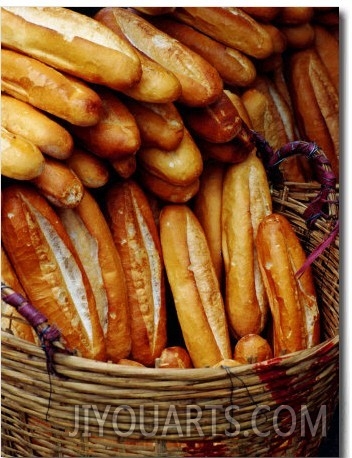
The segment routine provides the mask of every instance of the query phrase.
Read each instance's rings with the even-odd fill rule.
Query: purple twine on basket
[[[20,294],[16,292],[6,284],[2,283],[1,288],[1,297],[3,301],[12,306],[21,314],[34,329],[38,336],[46,356],[47,370],[49,374],[56,374],[54,363],[54,355],[57,350],[63,351],[66,353],[72,354],[72,352],[63,345],[61,340],[62,338],[59,329],[54,325],[50,325],[45,315],[39,311]]]

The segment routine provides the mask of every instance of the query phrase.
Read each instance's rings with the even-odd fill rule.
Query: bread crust
[[[163,207],[160,218],[160,231],[163,254],[167,275],[171,288],[183,336],[194,367],[200,367],[211,366],[223,359],[231,357],[231,352],[229,336],[223,301],[215,271],[204,233],[199,222],[187,205],[171,205]]]
[[[30,302],[48,318],[49,323],[58,326],[69,348],[78,352],[81,356],[92,359],[104,360],[106,355],[104,338],[102,329],[100,325],[93,293],[82,264],[58,216],[44,198],[30,186],[20,185],[14,185],[3,190],[2,220],[2,238],[6,251]]]

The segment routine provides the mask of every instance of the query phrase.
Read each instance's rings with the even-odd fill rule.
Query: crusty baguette
[[[317,24],[314,24],[314,47],[326,68],[332,82],[338,94],[339,92],[339,80],[340,74],[339,55],[340,57],[339,43],[335,36],[326,28]]]
[[[227,163],[234,164],[241,162],[246,159],[249,154],[255,149],[251,143],[243,140],[239,137],[235,137],[234,139],[228,142],[224,143],[214,143],[201,139],[197,139],[197,144],[200,150],[205,161],[209,159],[218,161],[223,163]]]
[[[199,178],[194,179],[193,181],[186,184],[175,184],[165,180],[150,172],[142,167],[139,167],[137,172],[139,181],[144,188],[157,198],[164,202],[179,203],[185,203],[191,200],[197,193],[199,189],[200,182]]]
[[[195,142],[186,128],[183,137],[178,147],[171,151],[166,151],[159,148],[141,148],[137,153],[137,158],[138,164],[152,174],[161,179],[174,185],[185,186],[193,182],[200,177],[203,167],[203,162],[201,154]]]
[[[337,178],[339,177],[339,103],[338,94],[330,78],[326,68],[315,50],[311,48],[304,50],[296,51],[290,55],[287,64],[288,85],[289,87],[296,120],[302,140],[316,142],[324,152],[330,162],[331,167]]]
[[[140,80],[142,70],[140,61],[132,46],[127,43],[109,29],[92,18],[66,8],[56,7],[3,7],[2,12],[2,44],[9,48],[14,49],[36,58],[60,70],[93,83],[105,85],[118,90],[129,87]]]
[[[181,85],[177,77],[167,68],[149,57],[134,46],[132,46],[140,61],[142,72],[141,77],[138,82],[127,88],[120,91],[136,100],[151,103],[165,103],[172,102],[178,99],[181,94]],[[118,25],[114,16],[104,16],[104,25],[113,31],[120,39],[125,41],[131,46],[129,41]]]
[[[300,24],[296,25],[289,25],[281,26],[280,29],[281,33],[285,36],[288,49],[304,49],[309,47],[313,45],[315,36],[314,26],[309,22]]]
[[[268,57],[273,51],[273,44],[270,35],[255,19],[246,13],[241,8],[229,7],[177,7],[172,14],[179,20],[194,27],[207,35],[224,44],[240,51],[247,55],[260,59]]]
[[[181,112],[185,123],[189,130],[199,138],[215,143],[224,143],[232,140],[239,132],[242,125],[242,121],[235,106],[224,91],[216,101],[204,107],[185,107]]]
[[[103,332],[100,324],[93,293],[83,267],[63,225],[55,212],[44,197],[28,185],[14,185],[3,190],[2,214],[2,239],[4,247],[30,302],[47,317],[50,324],[55,324],[60,330],[70,349],[75,350],[84,357],[101,360],[105,359],[105,346]]]
[[[129,309],[131,320],[131,358],[147,366],[154,366],[155,359],[159,357],[166,344],[166,312],[164,271],[159,236],[148,201],[143,191],[134,180],[125,180],[121,183],[117,183],[109,189],[106,199],[107,217],[112,236],[120,256],[126,280]]]
[[[248,333],[260,334],[266,323],[268,313],[268,303],[257,260],[255,241],[258,225],[264,217],[272,212],[272,204],[269,186],[264,168],[261,162],[255,154],[250,154],[246,160],[239,164],[231,165],[226,171],[224,178],[222,204],[222,249],[224,262],[226,287],[225,302],[229,324],[235,337],[239,338]]]
[[[29,140],[23,137],[10,132],[2,126],[1,129],[1,174],[9,178],[20,180],[29,180],[38,176],[43,172],[45,164],[45,158],[39,148]]]
[[[35,331],[25,319],[14,307],[1,300],[1,329],[7,331],[20,338],[33,343],[36,341],[35,336]],[[11,264],[6,253],[1,245],[1,280],[6,285],[13,289],[15,292],[25,296],[25,293]]]
[[[73,208],[79,204],[83,197],[85,189],[83,184],[79,178],[67,164],[56,159],[46,157],[43,172],[37,177],[32,179],[31,181],[45,198],[52,204],[57,207],[64,207]]]
[[[109,165],[101,158],[87,151],[77,147],[75,147],[72,154],[66,161],[67,164],[77,176],[85,187],[90,188],[100,188],[107,184],[111,175]]]
[[[254,64],[250,58],[238,50],[225,45],[204,34],[192,27],[175,20],[171,17],[159,16],[152,19],[152,23],[161,30],[179,41],[203,57],[216,68],[225,83],[235,86],[244,87],[252,83],[256,75],[256,69]]]
[[[63,119],[75,125],[87,126],[96,124],[100,120],[102,104],[101,100],[97,94],[83,82],[71,76],[62,73],[36,59],[30,57],[8,49],[1,49],[1,89],[8,94],[32,105],[59,118]]]
[[[117,92],[105,87],[97,87],[96,91],[102,102],[102,112],[99,120],[94,126],[77,126],[71,125],[70,130],[73,134],[85,148],[100,157],[111,160],[131,154],[135,154],[140,146],[140,133],[135,119],[121,99]]]
[[[222,80],[218,72],[210,63],[177,40],[166,34],[158,29],[149,22],[137,14],[128,9],[111,7],[109,8],[102,8],[95,16],[96,19],[114,30],[115,25],[121,29],[131,44],[146,55],[174,73],[180,82],[182,91],[179,100],[187,105],[194,106],[204,106],[214,101],[221,93],[223,86]]]
[[[131,177],[135,172],[137,168],[137,164],[136,155],[126,155],[128,156],[123,156],[120,158],[110,161],[112,166],[119,176],[126,179]]]
[[[141,142],[141,147],[157,147],[166,150],[172,150],[178,147],[183,137],[184,131],[184,123],[180,113],[175,104],[171,102],[165,103],[155,103],[141,102],[130,99],[125,99],[124,102],[134,117],[140,132]]]
[[[225,93],[234,105],[240,117],[247,127],[252,128],[251,120],[249,116],[245,106],[242,100],[240,95],[236,93],[229,89],[225,89],[224,91]]]
[[[58,159],[66,159],[71,155],[73,148],[73,140],[71,135],[65,128],[45,114],[29,104],[10,96],[3,94],[1,97],[1,118],[2,126],[14,134],[20,135],[26,138],[36,145],[43,153]]]
[[[204,231],[207,241],[216,274],[221,289],[223,285],[223,269],[222,244],[221,239],[222,235],[221,226],[221,220],[222,198],[223,181],[225,170],[225,165],[220,162],[215,161],[205,163],[203,172],[200,178],[200,186],[193,203],[193,210]]]
[[[72,209],[62,208],[58,211],[60,218],[78,253],[93,289],[99,317],[105,338],[107,358],[115,362],[122,358],[126,358],[130,354],[131,346],[130,319],[128,307],[127,290],[124,273],[120,257],[118,253],[107,222],[97,202],[87,190],[79,205]]]
[[[160,218],[160,231],[164,262],[185,344],[195,367],[211,366],[223,359],[231,357],[230,341],[223,300],[207,243],[202,227],[194,214],[187,205],[170,205],[163,207]]]
[[[274,355],[276,356],[312,347],[318,344],[320,340],[320,316],[312,274],[310,267],[298,279],[295,275],[298,270],[304,263],[306,259],[305,253],[290,223],[285,216],[278,214],[272,214],[263,219],[259,226],[256,241],[259,264],[267,293],[273,321]]]

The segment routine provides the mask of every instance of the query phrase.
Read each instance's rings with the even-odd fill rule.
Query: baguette
[[[1,114],[2,126],[14,134],[19,135],[29,140],[33,143],[45,154],[58,159],[66,159],[72,154],[73,148],[73,139],[69,132],[57,122],[53,120],[45,114],[29,104],[10,96],[3,94],[1,98]]]
[[[220,94],[223,88],[223,83],[219,74],[215,68],[198,54],[170,36],[159,30],[149,22],[137,14],[128,9],[110,7],[112,8],[103,8],[96,14],[95,18],[102,23],[105,24],[113,30],[117,27],[121,29],[131,44],[136,48],[158,63],[172,72],[177,78],[181,85],[181,94],[178,100],[183,103],[190,106],[204,106],[215,101]]]
[[[190,26],[177,21],[169,17],[159,16],[150,20],[156,27],[179,41],[192,50],[200,55],[216,68],[225,83],[234,86],[245,87],[251,84],[255,78],[256,74],[256,69],[252,60],[243,53],[238,50],[225,45],[202,33]]]
[[[18,180],[30,180],[38,176],[43,172],[45,164],[45,158],[39,148],[30,141],[25,138],[10,132],[2,126],[1,129],[1,174],[6,177]]]
[[[201,226],[194,214],[187,205],[168,205],[163,208],[160,217],[160,234],[165,267],[174,300],[178,318],[186,346],[195,368],[211,366],[223,359],[231,358],[231,348],[223,301],[215,271],[205,236]]]
[[[340,68],[339,63],[339,57],[340,53],[339,48],[339,42],[331,32],[322,26],[315,24],[314,27],[314,47],[319,56],[324,64],[336,91],[339,93],[339,72]]]
[[[106,197],[107,218],[114,242],[120,256],[126,280],[129,312],[131,317],[131,359],[148,366],[154,366],[155,359],[159,357],[166,344],[166,312],[164,271],[159,236],[148,201],[143,191],[134,180],[126,180],[121,183],[117,183],[110,188]]]
[[[96,124],[100,119],[102,107],[102,102],[98,95],[82,81],[68,75],[62,73],[35,59],[8,49],[1,49],[1,88],[4,92],[32,105],[37,108],[75,125],[88,126]]]
[[[174,103],[157,103],[139,102],[132,99],[125,99],[125,103],[129,110],[135,118],[140,134],[142,147],[156,147],[165,150],[172,150],[178,147],[184,135],[184,122],[179,112]]]
[[[249,56],[259,59],[267,58],[273,51],[273,44],[270,35],[255,19],[246,13],[241,8],[227,7],[177,7],[173,13],[175,18],[193,27],[216,40],[228,46],[238,50]]]
[[[255,240],[259,223],[264,217],[272,212],[272,204],[269,186],[264,168],[261,162],[255,154],[250,154],[246,160],[239,164],[231,165],[227,170],[224,177],[222,201],[222,249],[225,272],[225,305],[230,327],[235,337],[239,338],[250,333],[260,334],[263,330],[266,323],[268,312],[268,303],[258,264],[255,246]]]
[[[332,170],[337,178],[339,177],[339,102],[338,95],[325,67],[316,51],[310,47],[310,49],[297,51],[291,54],[287,64],[288,85],[289,87],[296,120],[302,140],[316,142],[326,155],[331,165]]]
[[[140,80],[142,72],[140,61],[132,46],[109,29],[92,18],[66,8],[54,7],[2,7],[2,44],[6,47],[22,52],[64,72],[83,79],[91,83],[105,85],[117,90],[130,87]]]
[[[33,343],[36,341],[34,329],[31,327],[14,307],[1,300],[1,329],[7,331],[20,338]],[[12,266],[2,246],[1,247],[1,281],[12,288],[15,291],[23,296],[25,295],[24,291]]]
[[[57,215],[46,200],[34,189],[28,185],[14,185],[3,189],[2,222],[2,238],[4,247],[30,302],[47,317],[49,322],[59,328],[69,348],[83,357],[100,360],[105,360],[105,346],[103,332],[100,324],[93,293],[83,267],[63,225]]]
[[[111,164],[114,169],[118,174],[121,177],[126,179],[131,177],[135,172],[137,168],[137,164],[136,155],[128,155],[111,161]]]
[[[130,112],[117,93],[108,88],[100,87],[95,89],[102,102],[103,107],[101,116],[98,122],[93,126],[83,127],[85,126],[70,126],[70,130],[74,136],[84,148],[102,158],[113,160],[123,156],[136,153],[141,143],[139,130],[134,117]]]
[[[83,197],[85,189],[83,184],[79,178],[67,164],[59,160],[46,157],[43,172],[37,177],[32,179],[31,181],[45,198],[56,207],[64,207],[73,208],[79,204]]]
[[[99,188],[105,186],[108,182],[111,175],[109,165],[104,160],[89,152],[80,148],[75,147],[71,156],[65,161],[69,167],[77,176],[86,188]]]
[[[142,186],[156,197],[160,199],[164,202],[179,203],[186,203],[196,195],[199,189],[200,181],[198,177],[192,182],[185,184],[175,184],[158,177],[144,168],[140,167],[138,170],[138,175],[139,181]]]
[[[78,253],[93,289],[100,322],[105,337],[107,358],[116,363],[119,359],[128,357],[131,349],[130,319],[128,307],[127,290],[124,273],[120,257],[118,253],[107,222],[97,202],[87,190],[79,205],[73,209],[62,208],[57,212]]]
[[[157,177],[173,185],[186,186],[198,179],[203,169],[203,162],[201,154],[195,142],[186,128],[181,143],[177,148],[171,151],[165,151],[158,148],[141,148],[137,153],[137,161],[140,166]]]
[[[272,214],[263,219],[259,226],[256,241],[258,259],[269,301],[270,308],[273,319],[274,354],[276,356],[312,347],[320,343],[320,319],[312,273],[309,267],[298,279],[295,274],[305,261],[306,256],[300,243],[290,223],[282,214]]]
[[[202,174],[200,178],[200,185],[199,190],[194,199],[193,210],[204,231],[207,241],[215,271],[221,288],[223,284],[223,262],[221,242],[221,217],[222,197],[223,181],[225,170],[224,164],[215,161],[206,163]]]
[[[304,49],[309,47],[313,45],[315,37],[315,31],[313,25],[309,22],[296,25],[289,25],[281,26],[280,29],[281,33],[285,36],[288,49]]]
[[[198,137],[213,143],[224,143],[232,140],[239,132],[242,125],[242,121],[235,106],[224,91],[215,102],[204,107],[196,107],[180,109],[185,123],[189,130]]]

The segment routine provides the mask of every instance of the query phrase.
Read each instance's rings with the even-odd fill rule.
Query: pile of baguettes
[[[338,9],[311,7],[260,7],[242,8],[208,7],[101,8],[93,18],[67,8],[6,7],[1,9],[2,31],[1,69],[2,111],[1,163],[3,179],[2,200],[2,277],[6,284],[22,294],[59,327],[69,347],[85,358],[154,367],[197,367],[250,363],[316,345],[320,339],[319,311],[311,272],[308,268],[299,279],[294,275],[306,258],[288,220],[273,212],[266,172],[249,138],[249,128],[261,133],[275,150],[291,140],[302,139],[318,143],[338,175],[338,106],[339,74]],[[308,163],[295,156],[281,165],[285,180],[306,182],[314,179]],[[26,339],[36,341],[31,328],[3,303],[2,327]]]

